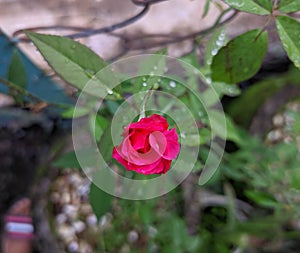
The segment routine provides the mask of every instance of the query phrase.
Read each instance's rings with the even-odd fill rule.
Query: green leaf
[[[12,56],[14,51],[16,51],[20,57],[24,65],[26,70],[28,83],[27,84],[26,89],[22,89],[19,87],[16,89],[22,94],[26,95],[26,100],[28,97],[28,101],[32,101],[32,96],[37,97],[42,100],[46,102],[50,102],[52,104],[68,105],[73,104],[73,100],[65,93],[61,86],[57,85],[38,68],[37,68],[27,56],[18,49],[17,44],[13,43],[0,29],[0,56],[2,63],[0,69],[0,78],[8,80],[7,74],[9,70],[10,60]],[[12,81],[10,84],[6,84],[2,82],[0,84],[0,92],[8,94]],[[56,107],[48,107],[48,109],[55,113],[59,112],[59,109]],[[17,86],[15,83],[14,86]]]
[[[211,84],[213,87],[213,88],[216,92],[220,98],[224,95],[235,97],[233,96],[237,96],[241,94],[241,89],[236,85],[229,84],[222,82],[214,82]]]
[[[290,172],[291,182],[291,187],[297,190],[300,190],[300,172],[299,168],[296,169]]]
[[[277,30],[282,43],[284,48],[292,62],[294,63],[297,68],[300,68],[300,23],[294,19],[290,17],[286,16],[277,16],[276,21]]]
[[[80,156],[80,160],[83,164],[91,166],[93,167],[96,162],[95,158],[97,154],[95,154],[95,150],[92,148],[87,147],[83,149],[75,151],[71,151],[67,153],[62,155],[55,161],[53,165],[58,168],[71,168],[78,169],[82,168],[78,161],[77,156],[78,155]]]
[[[210,126],[214,134],[220,137],[225,140],[227,137],[226,121],[225,114],[221,113],[220,111],[214,110],[210,110],[209,113],[209,118]]]
[[[229,140],[233,141],[237,143],[241,143],[242,141],[241,137],[239,133],[239,129],[235,126],[234,122],[227,116],[226,118],[227,134],[227,140]]]
[[[30,32],[26,32],[27,35],[37,47],[46,60],[51,66],[63,79],[77,88],[82,90],[89,81],[89,89],[86,90],[87,93],[94,96],[102,97],[112,93],[111,89],[101,80],[99,80],[99,75],[95,75],[107,65],[100,57],[87,47],[75,41],[68,38],[58,36],[41,34]]]
[[[27,75],[25,67],[23,62],[19,54],[16,50],[14,50],[12,56],[11,61],[8,72],[7,76],[8,80],[9,81],[23,88],[25,88],[27,84]]]
[[[281,0],[279,6],[279,10],[283,12],[288,13],[293,12],[300,11],[300,1],[298,0]]]
[[[97,143],[100,139],[102,135],[108,124],[108,120],[100,115],[98,114],[91,114],[89,117],[89,123],[91,131],[95,138],[95,139]]]
[[[106,163],[109,163],[112,159],[112,152],[114,145],[112,140],[111,131],[111,124],[109,124],[104,131],[100,139],[99,146],[99,151],[103,158]]]
[[[98,220],[111,209],[112,201],[113,197],[109,194],[100,189],[100,188],[93,183],[92,183],[90,187],[89,200],[92,207],[93,211],[98,219]]]
[[[87,107],[78,106],[77,105],[76,110],[74,106],[72,106],[70,107],[61,113],[61,116],[65,118],[76,118],[84,116],[91,112],[91,108]]]
[[[19,53],[15,50],[14,49],[12,56],[10,65],[8,70],[7,77],[8,81],[16,85],[22,89],[26,89],[26,88],[28,81],[27,74],[24,63],[23,62],[21,58]],[[9,91],[10,95],[12,95],[17,103],[22,103],[24,99],[24,94],[21,94],[19,90],[15,90],[14,88],[10,88]]]
[[[217,54],[221,47],[225,46],[227,41],[227,39],[224,28],[220,28],[222,29],[219,29],[214,33],[209,42],[207,45],[205,53],[205,64],[207,65],[211,65],[213,57],[214,56]]]
[[[270,0],[222,0],[226,3],[231,7],[238,10],[255,14],[262,15],[266,15],[271,13],[272,9],[272,4]]]
[[[210,6],[211,0],[206,0],[206,2],[202,16],[202,18],[205,18],[207,16]]]
[[[76,157],[76,155],[74,151],[72,151],[67,153],[60,156],[55,162],[54,160],[53,166],[59,168],[67,168],[80,169],[80,165]]]
[[[278,204],[278,203],[274,197],[270,194],[265,192],[261,192],[255,191],[246,190],[245,193],[246,196],[253,201],[260,205],[264,207],[268,207],[273,208],[277,206]]]
[[[211,67],[212,75],[212,80],[215,81],[225,82],[231,84],[240,82],[250,78],[257,73],[263,61],[263,59],[267,51],[267,47],[268,41],[267,32],[263,32],[259,29],[249,31],[235,38],[228,43],[225,47],[221,48],[217,55],[213,59]]]

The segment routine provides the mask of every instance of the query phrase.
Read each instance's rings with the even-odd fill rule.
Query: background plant
[[[219,137],[226,138],[238,147],[238,151],[225,154],[220,170],[205,187],[194,185],[195,191],[206,192],[211,198],[218,196],[219,200],[208,206],[203,202],[198,214],[201,219],[196,236],[188,235],[185,230],[183,206],[177,204],[186,201],[181,190],[175,191],[163,199],[166,203],[159,199],[145,202],[130,202],[123,200],[118,203],[123,212],[113,206],[113,198],[92,184],[90,194],[90,201],[99,220],[110,210],[116,218],[112,227],[104,228],[102,236],[104,240],[99,242],[99,253],[103,250],[113,252],[127,243],[127,232],[134,230],[145,237],[146,244],[131,244],[132,250],[150,252],[182,252],[242,252],[256,245],[252,242],[260,237],[259,246],[264,245],[268,251],[268,244],[278,240],[283,241],[283,248],[290,250],[284,242],[291,242],[299,236],[292,224],[298,220],[299,162],[299,149],[297,141],[298,132],[297,122],[291,131],[295,137],[290,143],[281,143],[271,146],[250,136],[235,126],[229,113],[226,117],[228,134],[224,137],[220,131]],[[33,41],[52,68],[66,81],[77,88],[79,92],[88,81],[94,81],[99,89],[97,93],[88,94],[91,103],[83,105],[76,111],[78,115],[73,115],[74,108],[72,104],[48,100],[29,89],[24,80],[25,73],[21,58],[15,52],[12,58],[6,80],[0,80],[9,88],[8,92],[14,97],[17,103],[23,105],[33,101],[44,102],[58,109],[61,116],[66,118],[79,117],[89,117],[91,122],[97,121],[89,126],[100,147],[105,147],[106,151],[102,150],[106,160],[110,162],[111,139],[105,137],[110,126],[110,122],[118,107],[128,94],[133,94],[138,91],[159,90],[168,92],[176,96],[188,106],[199,124],[200,140],[191,134],[186,136],[192,145],[200,145],[199,159],[194,168],[194,174],[199,175],[208,152],[207,145],[213,138],[206,113],[201,103],[178,82],[171,79],[148,76],[142,76],[122,83],[119,87],[112,89],[109,85],[111,80],[97,80],[96,73],[108,64],[85,46],[73,40],[63,37],[27,32],[28,37]],[[222,13],[227,13],[232,10],[266,16],[268,20],[264,27],[246,32],[234,38],[226,38],[226,30],[218,23],[209,30],[195,35],[195,43],[199,43],[206,35],[211,38],[206,47],[205,60],[199,61],[194,51],[181,59],[197,68],[206,78],[206,82],[216,90],[220,99],[226,96],[237,96],[241,93],[237,84],[254,76],[260,68],[267,52],[268,43],[269,23],[274,22],[283,47],[296,68],[300,68],[300,23],[291,15],[300,10],[300,4],[295,0],[279,1],[257,0],[223,0],[230,8]],[[185,81],[198,90],[200,97],[212,105],[217,103],[209,92],[204,93],[198,89],[199,81],[187,72]],[[73,151],[61,157],[54,165],[60,167],[80,168]],[[104,105],[97,114],[91,113],[95,94],[106,99]],[[250,100],[239,100],[235,107],[245,108],[256,99],[252,96]],[[243,201],[252,206],[251,212],[243,207]],[[218,2],[208,0],[206,6],[208,11],[210,5]],[[124,220],[133,219],[133,224],[127,225]],[[166,210],[173,210],[171,217],[167,217]],[[153,68],[157,63],[148,63],[148,68]],[[283,79],[280,85],[288,84],[287,79]],[[168,101],[159,101],[169,107]],[[295,111],[292,117],[299,119]],[[270,82],[265,85],[269,87],[274,84]],[[139,177],[131,173],[128,177]],[[89,157],[88,149],[83,151]],[[293,82],[300,82],[294,77]],[[153,215],[153,210],[160,215]],[[172,244],[164,243],[173,240]],[[156,54],[166,54],[161,51]]]

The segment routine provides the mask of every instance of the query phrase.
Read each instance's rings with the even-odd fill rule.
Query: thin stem
[[[66,37],[74,39],[79,38],[89,37],[95,35],[103,33],[108,33],[113,32],[113,31],[124,27],[129,25],[129,24],[133,23],[139,19],[147,13],[150,7],[150,5],[146,4],[148,5],[145,5],[141,12],[140,12],[134,16],[128,19],[110,26],[105,27],[97,29],[89,30],[87,30],[83,32],[75,33],[77,34],[67,35]]]
[[[146,110],[145,110],[147,102],[148,102],[150,98],[153,93],[153,90],[151,89],[149,90],[148,90],[146,94],[144,100],[143,98],[143,102],[141,106],[140,115],[138,120],[140,120],[146,116],[145,113]]]
[[[222,18],[229,12],[233,10],[229,7],[228,9],[221,13],[212,26],[206,29],[182,36],[173,35],[159,34],[150,34],[144,35],[130,39],[120,34],[113,34],[113,36],[117,36],[125,41],[126,48],[128,51],[131,50],[135,50],[148,49],[152,48],[165,46],[171,44],[181,42],[186,40],[195,38],[199,36],[203,36],[209,33],[215,29],[228,22],[235,17],[238,12],[234,11],[232,15],[230,16],[225,20],[221,22]],[[168,39],[147,45],[146,46],[144,41],[141,40],[149,38],[158,38],[160,37],[167,37]],[[128,46],[128,44],[133,41],[141,41],[143,42],[142,43],[132,47]]]
[[[6,80],[2,78],[0,78],[0,83],[1,83],[7,86],[7,87],[17,91],[18,92],[19,92],[25,96],[27,96],[40,102],[46,102],[44,101],[38,97],[29,93],[29,92],[17,85]]]
[[[5,85],[9,88],[14,90],[25,96],[27,96],[32,99],[35,100],[40,103],[45,103],[48,105],[56,106],[62,108],[67,108],[71,106],[71,105],[62,104],[58,103],[55,103],[46,101],[35,95],[34,95],[21,87],[0,77],[0,83],[1,83]]]

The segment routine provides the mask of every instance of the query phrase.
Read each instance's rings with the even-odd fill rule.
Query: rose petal
[[[162,132],[156,131],[154,132],[152,132],[149,136],[149,142],[151,147],[161,156],[163,156],[166,150],[167,146],[167,140],[165,136]]]
[[[130,140],[133,147],[136,150],[142,149],[143,150],[147,150],[147,144],[148,133],[147,133],[144,131],[136,130],[135,132],[134,130],[130,137]]]
[[[168,123],[166,119],[162,116],[157,114],[153,114],[153,115],[149,117],[143,118],[138,122],[132,123],[128,126],[130,130],[131,129],[144,129],[152,132],[153,131],[160,131],[167,130],[168,128]]]
[[[168,160],[172,160],[176,158],[180,151],[180,145],[178,141],[178,136],[175,128],[173,128],[173,129],[165,131],[164,130],[164,135],[167,141],[167,145],[164,155],[163,153],[163,158],[167,159]]]
[[[124,139],[124,140],[121,145],[121,149],[117,147],[117,149],[124,160],[128,160],[129,163],[132,163],[138,165],[143,165],[143,166],[151,164],[155,162],[161,158],[161,154],[160,156],[152,147],[148,152],[144,153],[141,153],[137,151],[132,147],[129,136]]]

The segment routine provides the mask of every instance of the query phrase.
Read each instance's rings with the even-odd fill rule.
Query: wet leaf
[[[288,13],[293,12],[300,11],[300,1],[298,0],[281,0],[279,6],[279,10],[283,12]]]
[[[268,41],[267,32],[259,33],[262,31],[259,29],[249,31],[235,38],[228,43],[225,47],[221,48],[217,55],[213,59],[211,67],[212,75],[212,80],[232,84],[240,82],[250,78],[257,73],[262,63],[264,57],[266,53]]]
[[[27,75],[25,67],[23,62],[18,52],[15,50],[12,55],[11,61],[8,72],[7,76],[9,81],[23,88],[25,88],[27,84]]]
[[[112,201],[113,197],[109,194],[100,189],[100,188],[93,183],[92,183],[90,188],[89,199],[90,203],[92,207],[93,211],[99,220],[101,217],[102,216],[110,210],[112,203]]]
[[[290,17],[286,16],[277,16],[276,21],[277,30],[282,43],[284,48],[292,62],[294,63],[297,68],[300,68],[300,23],[294,19]]]
[[[217,54],[220,48],[224,46],[227,42],[227,38],[225,33],[225,29],[223,27],[222,29],[218,29],[214,34],[210,40],[206,48],[205,57],[205,64],[210,65],[211,65],[213,57]]]
[[[109,94],[113,93],[111,89],[108,86],[107,80],[100,80],[100,75],[96,74],[105,67],[106,63],[96,54],[92,50],[76,41],[64,37],[27,32],[27,36],[32,40],[46,60],[57,73],[66,81],[81,90],[89,83],[89,88],[84,91],[91,95],[99,97],[104,97]]]
[[[7,75],[8,81],[14,84],[23,89],[27,89],[26,88],[28,81],[27,75],[26,71],[25,66],[21,58],[19,53],[15,50],[14,49],[12,56],[11,61]],[[10,88],[9,92],[14,98],[17,103],[21,104],[24,100],[25,94],[21,94],[20,91]]]
[[[226,3],[231,7],[238,10],[255,14],[262,15],[266,15],[271,13],[272,9],[272,4],[270,0],[222,0]]]

